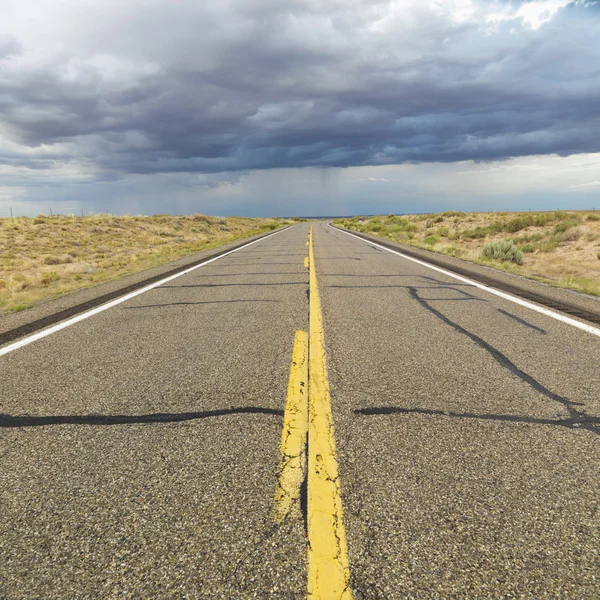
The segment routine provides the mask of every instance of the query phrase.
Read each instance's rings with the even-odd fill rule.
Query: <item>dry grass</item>
[[[98,215],[91,217],[49,217],[0,219],[0,311],[18,311],[74,290],[94,285],[166,263],[172,260],[287,224],[280,219],[219,218],[201,215],[185,216],[124,216]]]
[[[399,216],[392,215],[369,218],[356,217],[335,221],[342,226],[358,231],[369,232],[402,243],[432,250],[442,253],[506,270],[558,286],[600,296],[600,214],[581,212],[525,213],[466,213],[451,211],[439,214]],[[522,264],[506,261],[491,260],[482,256],[483,247],[487,244],[510,239],[523,254]]]

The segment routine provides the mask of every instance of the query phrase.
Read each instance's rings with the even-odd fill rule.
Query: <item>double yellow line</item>
[[[275,498],[275,516],[280,521],[292,514],[300,512],[301,487],[305,477],[307,481],[308,583],[308,597],[312,600],[351,600],[350,575],[345,529],[343,524],[342,503],[326,364],[321,306],[317,280],[311,227],[308,244],[309,248],[310,290],[309,335],[301,331],[296,333],[282,439],[280,476]]]

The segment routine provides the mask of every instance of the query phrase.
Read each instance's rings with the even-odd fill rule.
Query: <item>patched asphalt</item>
[[[268,238],[97,315],[0,358],[1,453],[0,598],[304,598],[306,591],[306,540],[303,520],[276,525],[272,514],[287,383],[296,329],[308,330],[307,223]],[[354,598],[597,598],[599,593],[600,553],[600,339],[317,223],[314,240]]]

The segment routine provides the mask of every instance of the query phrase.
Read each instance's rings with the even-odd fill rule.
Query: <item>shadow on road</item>
[[[600,425],[600,417],[583,416],[581,417],[573,417],[562,419],[546,419],[533,417],[513,415],[492,414],[460,413],[455,412],[431,409],[415,408],[391,407],[374,407],[354,410],[354,413],[367,416],[380,415],[403,414],[419,414],[424,415],[471,419],[498,421],[560,426],[570,428],[583,428],[596,434],[600,434],[600,429],[594,425]]]
[[[271,415],[283,417],[283,410],[250,406],[208,411],[180,413],[158,413],[143,415],[74,415],[40,416],[16,416],[4,414],[0,414],[0,427],[25,427],[68,424],[87,425],[113,425],[178,422],[237,414],[246,414],[246,413]]]
[[[127,307],[123,307],[123,310],[133,310],[149,308],[156,308],[170,306],[200,305],[207,304],[237,303],[279,303],[282,301],[276,300],[246,300],[240,299],[238,300],[203,301],[193,302],[181,302],[167,303],[148,305],[144,305]]]

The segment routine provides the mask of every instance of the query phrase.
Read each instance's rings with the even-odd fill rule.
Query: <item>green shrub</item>
[[[513,233],[521,230],[533,224],[531,219],[519,217],[510,220],[506,222],[504,226],[504,230],[510,233]]]
[[[424,239],[424,243],[428,245],[432,246],[438,243],[439,242],[439,238],[435,235],[429,235]]]
[[[511,240],[501,240],[489,243],[482,247],[481,256],[483,258],[500,261],[506,261],[518,264],[522,264],[523,254],[514,244]]]
[[[43,286],[47,286],[54,282],[59,280],[61,276],[57,273],[53,271],[50,272],[47,272],[43,274],[40,280],[40,281]]]
[[[525,244],[518,246],[519,250],[520,250],[524,253],[531,253],[535,252],[536,248],[533,244],[527,243],[529,244]]]
[[[538,242],[544,238],[544,234],[540,233],[534,233],[532,234],[525,234],[517,236],[511,238],[516,245],[529,243],[532,242]]]
[[[539,251],[545,253],[552,252],[558,247],[559,239],[555,237],[551,237],[547,239],[540,242],[539,247]]]
[[[443,227],[438,227],[437,231],[437,235],[438,235],[442,237],[448,237],[450,231],[448,227],[442,226]]]
[[[503,220],[497,220],[492,223],[489,224],[486,228],[489,234],[490,233],[497,233],[501,232],[505,230],[506,222]]]
[[[463,256],[465,254],[465,250],[457,246],[447,246],[441,249],[441,251],[445,254],[459,258]]]
[[[412,223],[408,222],[405,227],[405,231],[408,232],[412,233],[417,232],[418,228],[418,227],[416,224]]]
[[[556,220],[556,215],[546,214],[538,214],[533,216],[533,225],[538,227],[542,227]]]
[[[462,233],[462,237],[466,239],[480,239],[485,238],[488,234],[487,228],[479,227],[470,230],[466,230]]]
[[[570,219],[568,220],[564,220],[554,227],[554,232],[557,233],[563,233],[567,231],[569,229],[576,226],[578,223],[574,220]]]
[[[590,221],[600,221],[600,215],[593,214],[589,214],[587,217],[587,220]]]

